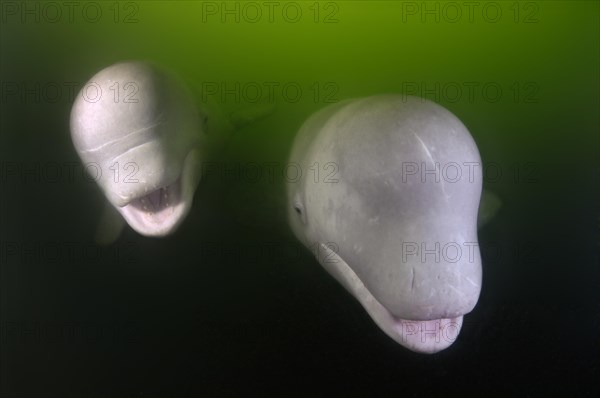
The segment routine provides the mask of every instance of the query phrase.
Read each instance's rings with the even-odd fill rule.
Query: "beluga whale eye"
[[[306,224],[306,220],[305,209],[303,204],[299,195],[296,195],[293,204],[293,208],[299,220],[304,224]]]
[[[294,235],[309,248],[318,248],[317,261],[359,301],[378,326],[396,342],[415,352],[434,353],[449,347],[455,340],[462,326],[463,316],[471,311],[478,301],[482,280],[481,260],[478,245],[477,228],[478,210],[482,189],[481,161],[475,142],[462,122],[442,106],[420,98],[402,95],[380,95],[333,104],[319,111],[306,120],[295,138],[289,161],[297,163],[304,171],[314,164],[336,164],[335,183],[324,183],[303,175],[298,181],[288,182],[288,220]],[[298,197],[310,204],[310,213],[299,205]]]
[[[117,63],[98,72],[81,90],[72,108],[70,125],[73,144],[82,161],[97,168],[96,180],[108,201],[134,230],[146,236],[164,236],[173,232],[189,212],[196,187],[199,182],[198,164],[204,155],[202,131],[204,127],[201,117],[207,115],[197,108],[185,86],[167,71],[149,63],[135,61]]]

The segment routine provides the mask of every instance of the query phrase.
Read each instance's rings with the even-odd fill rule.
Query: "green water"
[[[503,178],[496,178],[494,169],[487,180],[503,192],[515,187],[515,173],[538,181],[546,163],[591,161],[597,154],[598,140],[599,68],[598,2],[483,2],[469,8],[465,3],[370,1],[310,2],[238,2],[146,1],[126,3],[102,2],[76,6],[70,15],[67,7],[59,3],[60,19],[54,8],[33,2],[27,7],[14,2],[14,8],[3,9],[2,44],[2,75],[4,81],[55,83],[76,82],[80,87],[93,73],[110,64],[125,59],[149,59],[173,69],[199,93],[204,88],[210,98],[220,103],[225,110],[235,110],[256,99],[276,102],[277,111],[272,118],[240,134],[232,144],[240,161],[246,159],[283,161],[299,125],[312,112],[327,104],[341,99],[388,92],[403,92],[433,99],[450,109],[467,125],[478,143],[484,163],[501,163]],[[20,103],[9,98],[3,122],[19,133],[19,139],[39,139],[38,118],[18,120],[9,107]],[[53,109],[49,117],[65,116],[70,106],[65,86],[56,104],[26,102],[31,108]],[[66,130],[44,132],[47,140],[68,140]],[[222,87],[230,92],[214,94]]]

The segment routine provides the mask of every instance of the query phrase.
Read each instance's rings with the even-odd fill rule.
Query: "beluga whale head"
[[[294,141],[289,161],[301,167],[301,178],[288,182],[288,218],[292,231],[306,246],[314,250],[320,264],[358,300],[378,326],[395,341],[415,352],[434,353],[447,348],[455,341],[462,325],[463,316],[475,307],[480,293],[482,274],[477,232],[478,209],[482,188],[481,158],[473,138],[458,118],[441,106],[421,98],[399,95],[380,95],[333,104],[316,113],[303,124]]]
[[[117,63],[102,70],[92,77],[81,90],[72,108],[70,122],[72,140],[77,153],[89,172],[96,180],[107,199],[133,229],[145,236],[164,236],[173,232],[186,216],[192,204],[194,193],[200,179],[199,166],[204,154],[207,113],[196,106],[190,93],[173,75],[149,63],[136,61]]]

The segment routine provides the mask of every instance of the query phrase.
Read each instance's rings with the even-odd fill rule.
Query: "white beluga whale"
[[[424,99],[401,95],[379,95],[330,105],[312,115],[299,130],[291,151],[290,162],[298,166],[302,174],[298,180],[288,181],[288,217],[291,228],[298,239],[314,252],[320,264],[356,298],[379,327],[396,342],[415,352],[434,353],[447,348],[456,340],[465,314],[469,313],[477,303],[482,283],[482,271],[477,232],[478,212],[482,190],[482,172],[480,156],[475,142],[462,122],[442,106]]]
[[[198,106],[191,92],[171,73],[155,65],[140,61],[115,63],[92,77],[80,92],[72,108],[70,121],[72,141],[80,158],[97,182],[109,202],[133,229],[142,235],[158,237],[165,236],[176,230],[191,209],[194,193],[201,177],[201,163],[207,159],[215,149],[222,145],[228,132],[233,129],[235,121],[222,117],[216,109]],[[115,240],[120,230],[110,218],[101,222],[98,242],[105,243]],[[250,119],[267,114],[270,110],[262,108],[258,114],[244,113],[243,118]],[[108,208],[106,214],[115,213]]]

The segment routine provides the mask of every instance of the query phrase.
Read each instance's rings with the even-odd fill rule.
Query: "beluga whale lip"
[[[477,234],[478,210],[482,187],[481,161],[476,144],[467,129],[458,118],[441,106],[425,99],[403,95],[380,95],[331,104],[309,117],[300,129],[293,144],[290,159],[305,171],[315,166],[335,172],[334,178],[316,178],[306,171],[298,181],[288,182],[288,221],[293,232],[307,247],[316,248],[318,262],[356,298],[379,327],[396,342],[415,352],[434,353],[449,347],[457,338],[465,315],[475,307],[480,293],[482,276]]]
[[[195,190],[200,180],[199,165],[205,154],[206,111],[197,107],[190,93],[174,75],[150,63],[139,61],[116,63],[100,71],[90,79],[80,92],[71,110],[71,137],[76,150],[82,161],[94,171],[96,180],[108,200],[134,230],[146,236],[165,236],[175,231],[190,210]]]

